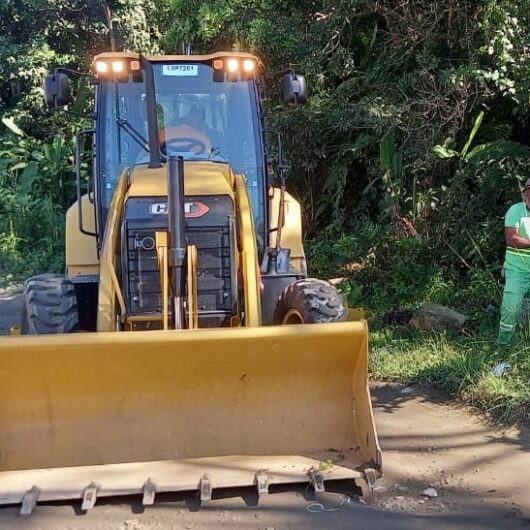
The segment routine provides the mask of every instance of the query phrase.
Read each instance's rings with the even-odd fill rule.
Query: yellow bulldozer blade
[[[338,478],[363,478],[367,468],[380,472],[381,456],[374,425],[367,382],[367,327],[364,321],[327,324],[181,331],[158,331],[10,337],[0,340],[0,504],[20,503],[27,514],[38,501],[81,498],[86,509],[92,506],[97,497],[143,493],[145,504],[151,504],[157,491],[199,490],[205,500],[213,488],[255,485],[262,493],[268,484],[309,481],[319,488],[323,481]]]

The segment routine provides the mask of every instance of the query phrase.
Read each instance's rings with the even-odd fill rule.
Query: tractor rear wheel
[[[22,334],[31,335],[69,333],[79,331],[79,321],[77,301],[74,284],[62,275],[47,273],[32,277],[25,281],[23,293],[22,326]]]
[[[289,284],[284,290],[280,296],[274,312],[274,324],[301,324],[322,323],[346,321],[348,317],[348,310],[344,298],[332,285],[325,281],[316,279],[302,279]]]

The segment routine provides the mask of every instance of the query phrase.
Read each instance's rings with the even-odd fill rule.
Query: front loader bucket
[[[19,503],[31,508],[37,501],[81,498],[87,508],[97,496],[143,493],[146,504],[151,502],[155,492],[199,489],[205,499],[212,488],[267,484],[362,477],[366,467],[380,471],[381,460],[367,385],[367,329],[365,321],[314,325],[183,331],[124,332],[5,338],[0,341],[0,504]]]

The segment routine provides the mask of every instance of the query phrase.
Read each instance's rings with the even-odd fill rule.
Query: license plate
[[[198,76],[198,65],[186,64],[171,64],[167,65],[163,65],[163,76]]]

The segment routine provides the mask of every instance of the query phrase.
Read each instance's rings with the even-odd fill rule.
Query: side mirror
[[[55,109],[68,104],[70,100],[71,94],[68,75],[66,73],[58,72],[54,72],[56,73],[47,75],[44,82],[44,90],[46,102],[49,107]]]
[[[293,71],[283,75],[282,80],[282,90],[284,103],[306,104],[307,100],[307,89],[304,76],[298,75]]]

